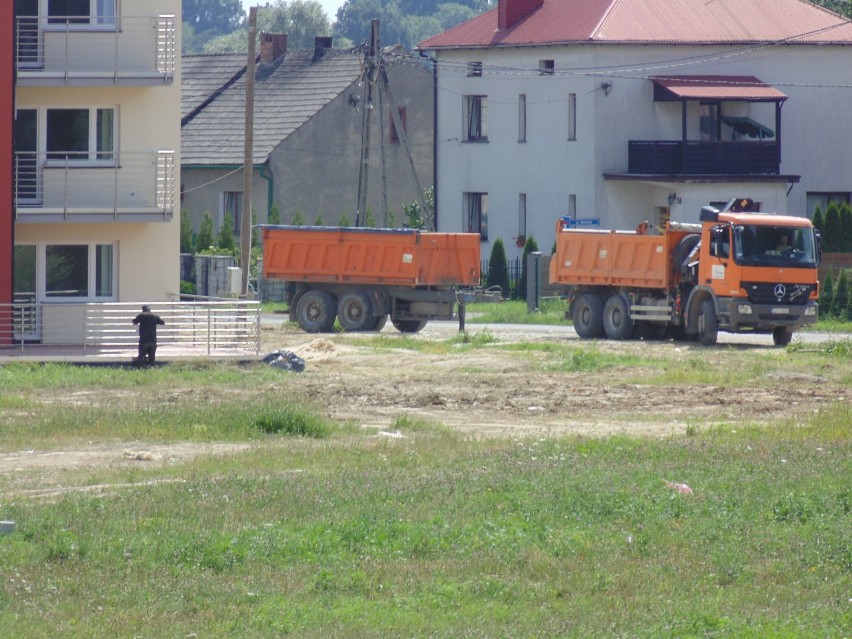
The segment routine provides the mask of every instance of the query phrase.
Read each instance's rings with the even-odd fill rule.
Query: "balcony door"
[[[42,63],[42,52],[39,23],[39,0],[15,0],[16,52],[16,62],[18,67],[27,68],[40,67]]]
[[[38,111],[34,109],[19,109],[16,113],[14,128],[15,174],[15,194],[17,203],[32,204],[39,203],[41,199],[41,187],[42,179],[38,161]]]
[[[14,326],[14,340],[18,342],[27,342],[40,341],[41,335],[40,307],[37,303],[37,246],[33,244],[22,244],[14,246],[14,258],[13,279],[15,308],[13,316]]]

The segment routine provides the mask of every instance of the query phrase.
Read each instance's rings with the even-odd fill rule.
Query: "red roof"
[[[470,48],[590,42],[601,43],[660,43],[683,44],[706,43],[824,43],[852,45],[852,21],[804,0],[590,0],[544,0],[543,4],[508,29],[498,30],[498,9],[491,10],[447,30],[420,43],[418,49]]]
[[[662,99],[734,100],[757,101],[784,101],[788,97],[783,93],[752,76],[696,75],[698,76],[656,77],[651,78],[655,85],[664,89]]]

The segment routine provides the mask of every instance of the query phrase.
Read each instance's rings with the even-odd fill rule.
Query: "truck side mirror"
[[[816,246],[816,256],[817,266],[821,261],[822,250],[821,241],[821,235],[820,230],[814,229],[815,240]]]

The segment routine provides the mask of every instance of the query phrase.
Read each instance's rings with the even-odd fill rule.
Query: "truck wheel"
[[[701,344],[705,346],[712,346],[716,344],[718,335],[718,319],[715,308],[715,304],[711,298],[702,302],[697,320],[698,334]]]
[[[427,325],[427,320],[399,320],[391,318],[391,320],[395,328],[403,333],[416,333],[423,329]]]
[[[346,331],[354,332],[374,330],[375,320],[372,314],[372,304],[368,295],[362,291],[351,291],[343,294],[339,299],[337,307],[337,315],[341,325]]]
[[[327,332],[331,331],[336,317],[334,300],[332,296],[324,291],[314,290],[309,290],[300,297],[296,307],[296,318],[299,325],[304,331],[310,333]]]
[[[377,332],[381,332],[387,322],[388,316],[389,315],[386,314],[375,317],[375,322],[371,330]]]
[[[571,315],[574,328],[578,336],[583,339],[591,339],[599,337],[603,334],[603,304],[600,298],[596,295],[588,293],[584,293],[577,296],[573,301],[571,305]]]
[[[789,345],[792,339],[793,332],[787,330],[787,328],[782,326],[783,327],[775,327],[773,330],[773,342],[775,346],[785,346]]]
[[[628,303],[623,295],[618,294],[610,297],[606,302],[603,309],[603,324],[606,334],[610,339],[623,340],[630,338],[634,329],[634,322],[629,317],[629,308]]]

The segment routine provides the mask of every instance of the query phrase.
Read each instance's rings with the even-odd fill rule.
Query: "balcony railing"
[[[145,17],[112,16],[108,17],[24,16],[16,18],[16,64],[18,84],[30,86],[54,85],[58,82],[79,85],[172,83],[177,65],[177,30],[176,17],[171,14]]]
[[[628,152],[628,172],[632,174],[677,175],[685,174],[724,175],[762,175],[779,173],[778,148],[776,141],[739,142],[673,141],[629,141]]]
[[[162,150],[156,152],[115,154],[112,159],[83,160],[75,158],[75,153],[31,153],[19,152],[15,154],[15,194],[16,214],[17,220],[48,221],[71,219],[79,221],[98,221],[111,218],[127,221],[152,221],[157,218],[170,219],[174,211],[177,170],[174,151]]]

